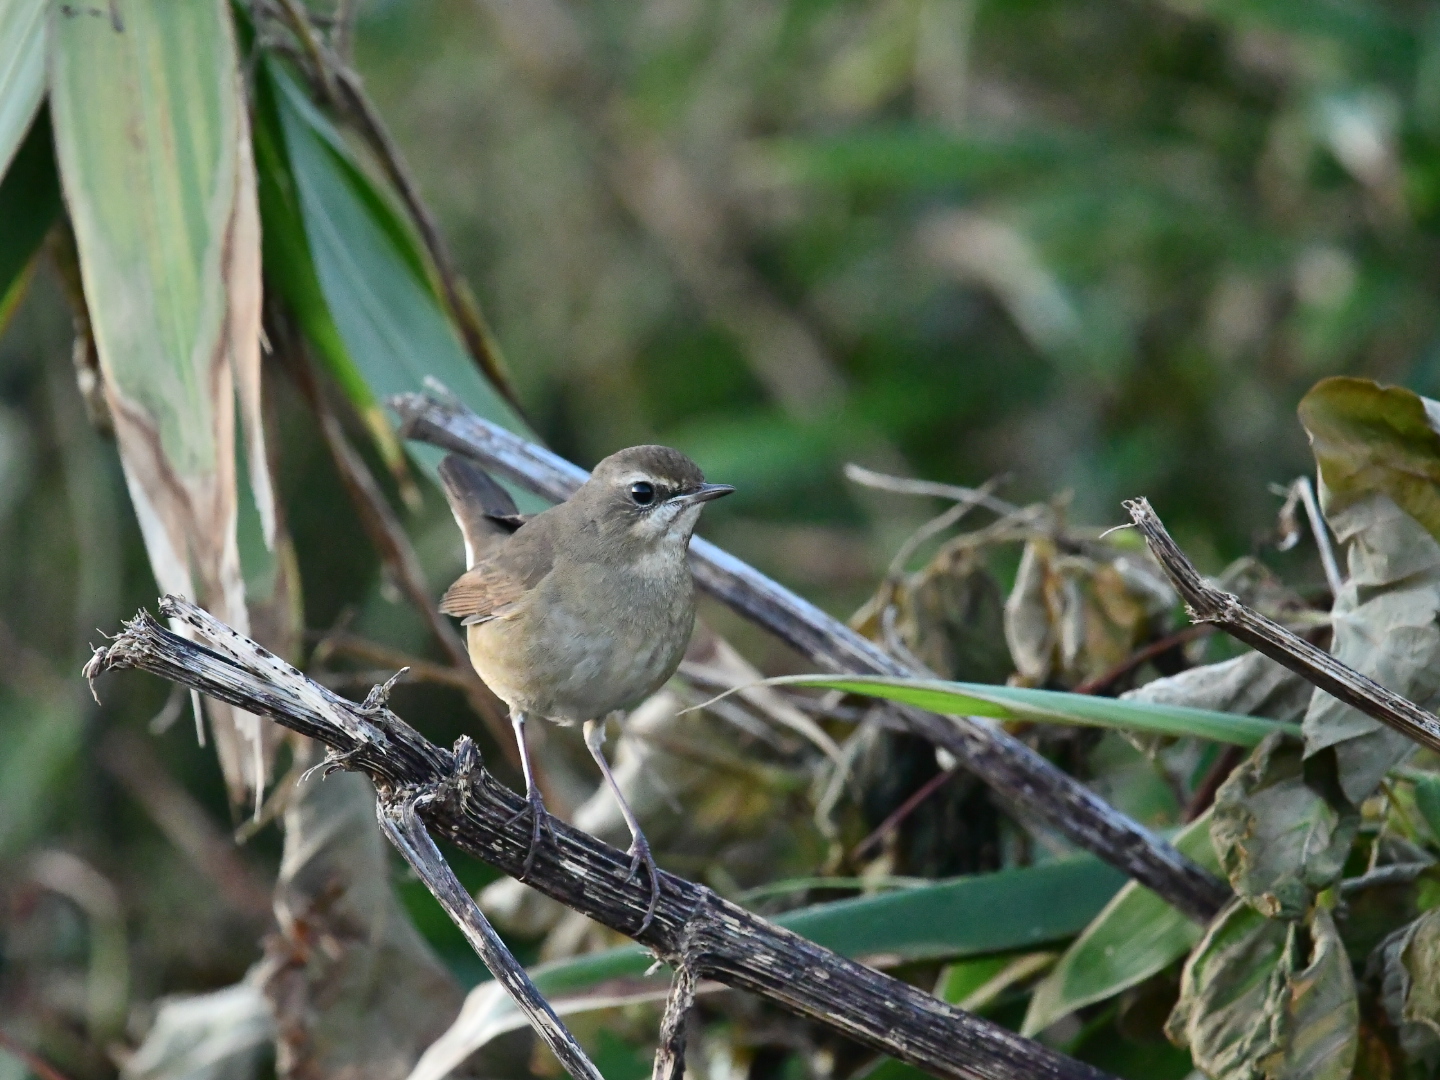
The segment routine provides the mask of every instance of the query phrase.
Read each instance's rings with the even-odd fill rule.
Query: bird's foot
[[[541,842],[542,830],[550,833],[552,841],[555,837],[549,814],[538,788],[532,787],[527,792],[525,806],[504,823],[507,828],[527,815],[531,816],[531,839],[528,851],[522,866],[521,879],[529,876]]]
[[[632,842],[627,852],[631,857],[629,879],[633,880],[637,877],[642,866],[644,867],[650,883],[650,897],[643,919],[635,935],[643,934],[653,921],[659,897],[659,887],[658,870],[649,845],[642,833],[635,831],[632,836]]]

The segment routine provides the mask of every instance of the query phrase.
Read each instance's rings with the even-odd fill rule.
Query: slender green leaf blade
[[[1187,953],[1203,935],[1203,929],[1150,890],[1132,881],[1124,886],[1064,954],[1052,972],[1035,988],[1021,1031],[1030,1037],[1083,1006],[1107,999],[1147,979]],[[1210,839],[1211,814],[1209,810],[1177,834],[1174,844],[1182,853],[1213,872],[1219,872],[1219,862]]]
[[[949,682],[937,680],[858,676],[799,675],[766,680],[769,685],[793,685],[832,689],[909,704],[947,715],[973,715],[1009,720],[1114,728],[1166,736],[1199,738],[1253,747],[1275,730],[1297,733],[1296,726],[1272,720],[1180,706],[1106,698],[1029,688]]]
[[[46,0],[0,0],[0,176],[4,175],[40,107],[45,87],[45,54]]]

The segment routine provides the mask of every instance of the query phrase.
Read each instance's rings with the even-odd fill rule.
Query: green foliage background
[[[1146,494],[1206,571],[1255,550],[1301,592],[1323,583],[1311,550],[1271,551],[1278,500],[1268,488],[1315,468],[1294,408],[1320,376],[1351,373],[1440,395],[1440,20],[1427,4],[1287,0],[653,0],[388,2],[360,5],[354,59],[490,320],[527,419],[549,446],[587,466],[618,447],[653,440],[682,448],[739,493],[706,514],[705,534],[844,618],[859,606],[926,508],[846,484],[843,463],[966,484],[1007,472],[1006,496],[1022,503],[1069,491],[1074,521],[1118,524],[1120,498]],[[129,1000],[229,985],[253,962],[264,917],[221,904],[115,779],[104,739],[114,729],[140,730],[166,703],[154,680],[115,680],[94,709],[75,678],[91,643],[156,593],[113,446],[88,423],[70,363],[72,325],[63,276],[42,258],[0,341],[0,862],[16,879],[41,851],[76,850],[116,884],[131,945]],[[306,627],[319,633],[337,625],[404,651],[435,656],[423,625],[384,576],[297,388],[275,377],[280,491],[300,566]],[[0,1008],[77,1079],[114,1073],[103,1047],[64,1006],[88,963],[86,928],[72,909],[4,888]],[[167,768],[220,826],[231,818],[213,754],[195,746],[186,715],[154,746]],[[406,522],[436,591],[460,566],[459,543],[439,496],[423,483]],[[458,692],[419,684],[398,689],[395,703],[439,742],[476,728]],[[795,657],[717,609],[711,621],[768,672],[797,670]],[[457,971],[476,974],[463,945],[416,888],[403,893],[425,932]],[[274,872],[280,842],[262,831],[240,854],[259,874]],[[402,491],[355,419],[351,432],[399,505]],[[1110,1067],[1140,1076],[1150,1066],[1140,1050]],[[0,261],[22,227],[0,221]],[[111,1034],[144,1029],[143,1004]]]

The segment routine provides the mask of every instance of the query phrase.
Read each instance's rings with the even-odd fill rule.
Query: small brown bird
[[[686,649],[694,623],[694,590],[686,550],[705,503],[733,492],[731,486],[706,483],[698,466],[678,450],[648,444],[623,450],[601,461],[585,484],[566,501],[528,519],[521,518],[506,491],[472,461],[451,454],[439,468],[446,494],[465,541],[467,570],[445,593],[439,610],[461,618],[468,629],[468,653],[478,674],[508,706],[523,765],[533,831],[527,873],[538,845],[546,812],[527,754],[523,725],[531,715],[564,724],[583,723],[584,740],[615,797],[631,833],[632,876],[644,864],[650,880],[651,898],[640,932],[649,926],[658,898],[658,878],[651,850],[603,755],[604,719],[645,700],[672,676]]]

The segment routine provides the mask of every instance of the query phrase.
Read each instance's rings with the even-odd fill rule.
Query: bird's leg
[[[526,712],[516,709],[511,711],[511,721],[517,743],[526,785],[526,799],[527,805],[506,822],[507,827],[527,814],[531,814],[531,843],[522,867],[522,878],[529,875],[540,844],[542,828],[549,829],[548,814],[541,793],[535,781],[526,743],[524,728],[527,716]]]
[[[653,919],[659,896],[658,870],[649,846],[633,813],[619,787],[602,750],[605,737],[604,720],[591,720],[584,723],[583,730],[585,742],[618,804],[624,819],[631,832],[632,841],[627,853],[632,856],[630,876],[635,877],[642,865],[646,868],[650,885],[650,898],[645,915],[636,933],[641,934],[648,928]]]

